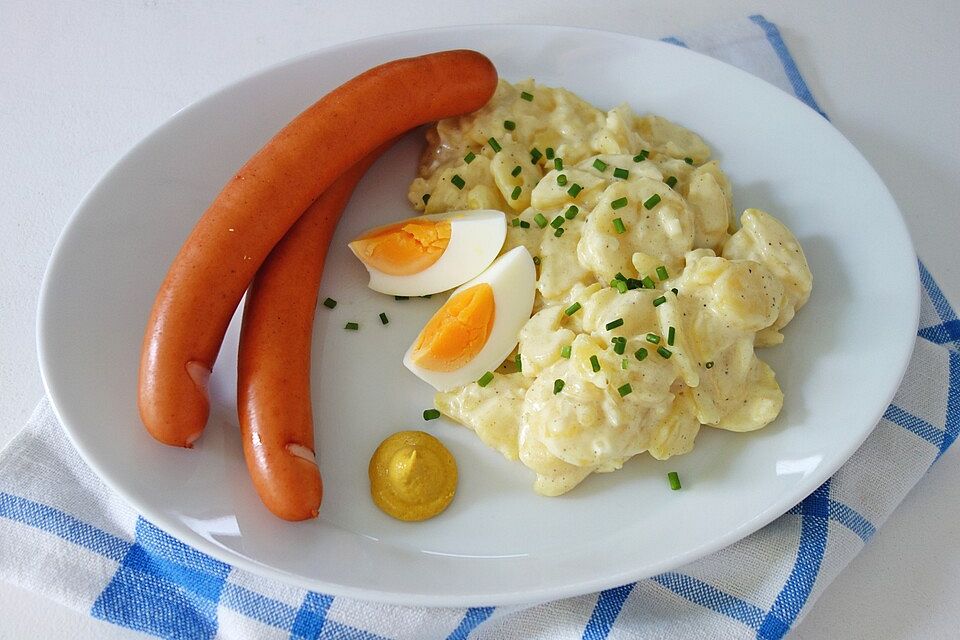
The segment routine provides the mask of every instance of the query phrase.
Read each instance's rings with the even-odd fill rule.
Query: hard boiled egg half
[[[519,246],[502,255],[480,275],[456,289],[426,325],[404,356],[404,365],[420,378],[440,391],[446,391],[481,378],[486,372],[495,370],[516,346],[521,328],[530,318],[535,298],[536,274],[533,260],[525,246]]]
[[[493,262],[503,245],[506,235],[505,213],[494,210],[474,210],[419,216],[370,230],[348,245],[370,274],[369,287],[381,293],[404,296],[418,296],[434,294],[454,288],[477,276]]]

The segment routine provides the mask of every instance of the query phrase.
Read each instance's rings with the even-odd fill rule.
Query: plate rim
[[[843,466],[873,431],[902,382],[914,350],[914,340],[906,340],[898,353],[887,353],[888,361],[899,373],[894,384],[881,395],[886,399],[878,406],[869,424],[858,437],[850,439],[832,464],[821,464],[792,491],[785,492],[778,500],[739,526],[700,545],[635,570],[607,573],[585,580],[567,581],[534,590],[505,591],[484,595],[441,595],[397,592],[335,584],[290,573],[236,553],[227,547],[213,543],[192,531],[183,532],[177,523],[149,505],[139,503],[96,459],[64,419],[50,377],[55,356],[45,346],[51,301],[52,273],[68,237],[91,199],[125,161],[191,111],[239,85],[310,58],[412,35],[493,30],[548,30],[557,33],[590,33],[644,42],[660,47],[675,47],[668,43],[627,33],[595,28],[554,25],[509,23],[443,26],[390,32],[342,42],[302,53],[252,71],[226,83],[177,110],[128,149],[98,178],[73,210],[58,237],[46,266],[38,298],[36,328],[38,358],[42,382],[53,411],[72,445],[101,481],[145,518],[178,540],[233,566],[261,576],[308,589],[357,599],[406,606],[451,607],[528,604],[580,595],[645,578],[695,561],[739,541],[782,515],[809,495]],[[919,323],[921,287],[916,251],[903,214],[883,180],[865,157],[833,123],[823,118],[824,123],[864,162],[898,215],[899,233],[905,240],[914,261],[910,279],[909,315],[914,337]],[[800,99],[763,79],[728,63],[690,49],[674,52],[693,56],[725,67],[753,81],[760,81],[784,96],[806,106]]]

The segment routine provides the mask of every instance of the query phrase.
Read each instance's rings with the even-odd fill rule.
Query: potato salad
[[[507,232],[501,255],[523,246],[536,264],[536,292],[532,315],[519,331],[517,348],[490,377],[436,393],[437,410],[474,431],[482,441],[509,459],[520,461],[535,473],[534,491],[550,497],[566,493],[592,473],[615,471],[634,455],[646,452],[658,460],[689,452],[702,425],[733,431],[754,431],[776,419],[784,399],[772,369],[756,355],[756,348],[780,344],[784,328],[811,295],[812,276],[800,244],[788,228],[767,212],[748,208],[735,220],[730,182],[700,136],[657,115],[637,115],[625,104],[603,112],[565,89],[542,86],[530,80],[514,84],[501,80],[492,101],[468,116],[444,120],[429,130],[419,172],[408,191],[412,205],[428,215],[467,210],[495,210],[507,213]]]

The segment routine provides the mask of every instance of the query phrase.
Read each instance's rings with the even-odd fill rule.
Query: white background
[[[36,360],[34,327],[37,297],[44,267],[62,227],[87,190],[131,146],[182,107],[262,67],[327,45],[388,32],[440,25],[519,22],[593,27],[656,38],[759,12],[777,23],[820,105],[881,174],[904,213],[919,254],[955,306],[960,305],[960,117],[960,81],[960,2],[808,2],[677,0],[595,2],[500,0],[473,1],[228,2],[33,2],[0,0],[0,391],[0,447],[16,434],[43,393]],[[960,626],[960,481],[960,447],[955,447],[938,462],[847,570],[833,583],[794,633],[795,638],[912,638],[955,637]],[[133,637],[139,635],[107,625],[10,585],[0,584],[0,638]]]

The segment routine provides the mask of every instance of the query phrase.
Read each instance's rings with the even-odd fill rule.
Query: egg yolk
[[[486,283],[480,283],[453,296],[441,307],[426,325],[416,340],[411,355],[411,360],[421,368],[433,371],[447,372],[457,370],[476,356],[484,346],[492,330],[495,316],[495,301],[492,287]]]
[[[412,219],[375,229],[349,244],[350,250],[366,265],[389,275],[403,276],[418,273],[433,265],[445,251],[451,237],[451,224],[448,220],[435,221]]]

